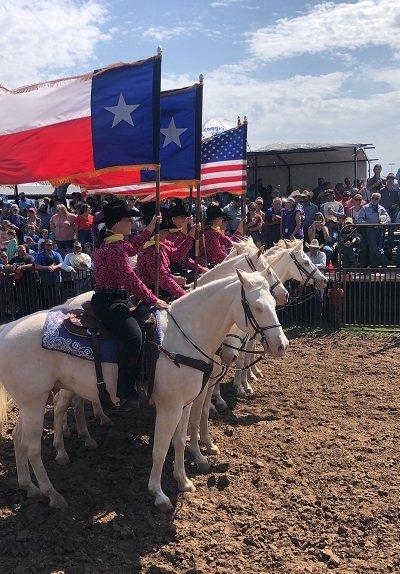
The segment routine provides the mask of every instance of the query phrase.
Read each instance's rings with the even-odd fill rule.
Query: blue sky
[[[249,142],[252,149],[274,142],[360,142],[375,144],[376,150],[372,155],[380,158],[386,171],[400,168],[399,138],[400,132],[400,2],[393,0],[348,0],[331,2],[287,0],[178,0],[151,2],[132,0],[16,0],[8,4],[0,1],[1,49],[0,84],[11,87],[66,75],[82,73],[117,61],[132,61],[155,54],[158,43],[163,47],[163,85],[165,89],[187,85],[196,81],[201,71],[205,77],[204,100],[204,120],[219,117],[231,120],[246,114],[249,120]]]

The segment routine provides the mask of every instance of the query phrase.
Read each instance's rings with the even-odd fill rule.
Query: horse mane
[[[293,250],[303,242],[297,239],[289,240],[285,240],[281,239],[271,248],[266,251],[265,256],[268,262],[272,265],[277,262],[286,251]]]

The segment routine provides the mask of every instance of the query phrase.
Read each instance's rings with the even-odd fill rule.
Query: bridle
[[[248,254],[246,254],[245,257],[245,259],[251,270],[251,271],[255,272],[258,270],[257,269],[253,262]],[[269,286],[270,293],[273,295],[274,294],[274,290],[280,285],[282,285],[281,281],[278,278],[272,286]]]
[[[254,340],[259,334],[263,345],[268,347],[267,339],[266,335],[266,331],[276,328],[280,328],[281,324],[278,322],[277,324],[261,327],[254,315],[246,296],[246,294],[243,285],[241,287],[241,301],[245,317],[246,328],[249,323],[254,330],[254,333],[250,340]]]

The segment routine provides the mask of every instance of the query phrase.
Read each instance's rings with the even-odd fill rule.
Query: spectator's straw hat
[[[304,190],[300,193],[300,197],[306,198],[310,198],[310,199],[314,196],[313,192],[307,190]]]
[[[289,198],[293,198],[300,197],[301,194],[299,190],[294,190],[289,196]]]
[[[386,177],[386,179],[393,179],[394,181],[395,177],[394,173],[389,173]]]
[[[337,217],[333,215],[330,215],[326,217],[326,221],[330,221],[335,223],[339,220],[338,219]]]
[[[319,242],[315,237],[310,243],[305,242],[306,247],[310,248],[322,249],[323,245],[320,245]]]
[[[353,218],[351,217],[346,217],[344,221],[345,226],[347,224],[353,224]]]

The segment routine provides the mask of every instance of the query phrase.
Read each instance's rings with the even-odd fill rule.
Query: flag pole
[[[160,270],[160,225],[157,221],[154,232],[155,250],[156,276],[155,279],[154,289],[156,297],[159,297]],[[158,164],[155,171],[156,179],[156,199],[155,212],[158,217],[160,213],[160,164]],[[162,50],[161,46],[158,46],[157,51],[157,55],[162,55]]]
[[[206,256],[205,249],[204,232],[202,223],[201,212],[201,199],[200,180],[196,186],[195,213],[195,222],[196,226],[195,233],[195,249],[194,258],[195,262],[194,275],[194,288],[197,288],[197,283],[199,272],[198,268],[199,264],[199,258],[200,236],[202,240],[202,245],[205,258]],[[203,85],[204,76],[201,73],[199,76],[199,81],[200,85]],[[201,224],[201,230],[197,229],[199,224]]]
[[[245,203],[246,195],[246,190],[241,196],[241,219],[243,222],[243,234],[245,237],[246,233],[246,207]],[[237,121],[237,125],[239,128],[242,124],[240,116],[238,116]]]

